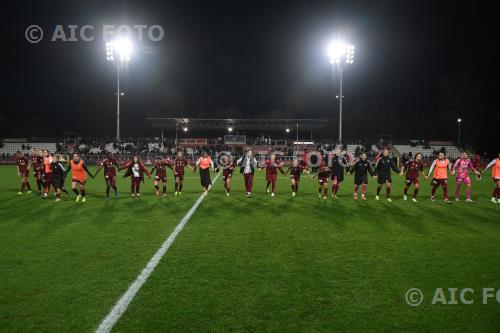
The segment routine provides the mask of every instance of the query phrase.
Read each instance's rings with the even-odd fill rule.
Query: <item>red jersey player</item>
[[[266,177],[267,184],[266,187],[266,192],[269,193],[269,187],[271,184],[272,193],[271,191],[271,196],[275,197],[275,190],[278,171],[284,176],[284,172],[282,168],[282,164],[280,160],[276,158],[276,154],[271,154],[269,159],[265,159]]]
[[[285,176],[289,171],[290,173],[291,186],[292,192],[292,196],[294,197],[298,193],[300,178],[302,172],[309,173],[306,169],[306,164],[302,159],[299,163],[299,160],[295,159],[285,173]]]
[[[179,150],[176,157],[173,162],[174,169],[175,183],[175,195],[179,195],[182,194],[183,183],[185,170],[184,170],[186,166],[190,168],[194,173],[194,167],[190,166],[188,161],[184,156],[183,150]]]
[[[406,169],[406,176],[404,194],[403,198],[407,201],[407,194],[410,187],[413,182],[414,186],[414,189],[412,201],[417,202],[416,198],[419,190],[419,174],[422,174],[427,181],[428,176],[423,173],[422,153],[417,153],[414,160],[410,160],[405,163],[402,167],[400,172],[400,176],[404,176],[404,172]]]
[[[328,181],[331,175],[331,168],[326,164],[322,162],[321,163],[321,164],[318,170],[318,172],[312,177],[318,177],[318,185],[319,183],[318,192],[318,196],[320,199],[323,193],[323,199],[327,200],[328,186]]]
[[[150,172],[140,160],[138,156],[134,156],[133,160],[130,161],[124,165],[121,169],[125,169],[127,170],[124,177],[131,177],[131,193],[132,197],[140,197],[140,183],[144,181],[144,173],[150,178],[151,176]]]
[[[118,197],[118,190],[116,184],[116,176],[117,172],[120,168],[117,161],[112,154],[109,154],[106,159],[101,162],[99,168],[96,170],[95,177],[103,167],[104,169],[104,177],[106,184],[106,201],[109,197],[110,190],[112,187],[115,193],[115,197]]]
[[[219,166],[220,167],[222,168],[222,174],[224,183],[224,187],[226,191],[226,196],[230,196],[230,188],[232,175],[236,167],[233,156],[229,155],[225,155],[221,158],[221,162]]]
[[[42,171],[43,161],[42,152],[38,151],[34,148],[32,148],[30,157],[31,161],[31,165],[33,169],[33,174],[38,190],[38,191],[41,195],[42,188],[43,186],[42,177]]]
[[[167,194],[166,189],[167,191],[167,167],[173,170],[170,159],[162,159],[159,155],[155,161],[151,170],[151,175],[156,171],[153,184],[156,190],[156,195],[159,197],[160,193],[159,185],[161,181],[163,187],[162,189],[164,198]]]
[[[20,191],[16,194],[21,195],[22,195],[25,188],[25,186],[28,190],[28,193],[31,193],[31,187],[28,180],[30,165],[30,161],[19,151],[17,151],[15,160],[17,165],[18,175],[21,176],[21,180]]]

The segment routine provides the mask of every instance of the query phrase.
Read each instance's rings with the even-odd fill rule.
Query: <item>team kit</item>
[[[266,193],[275,196],[278,173],[285,177],[289,174],[292,197],[298,194],[301,175],[306,174],[318,180],[318,197],[326,200],[331,187],[331,198],[336,199],[345,174],[354,175],[354,187],[353,198],[358,201],[358,193],[361,188],[361,200],[367,200],[367,187],[370,174],[377,182],[375,201],[380,199],[380,192],[385,186],[387,202],[392,202],[391,195],[392,172],[405,177],[403,200],[409,200],[409,189],[413,186],[411,201],[416,202],[419,190],[420,178],[431,179],[431,200],[435,202],[437,189],[442,188],[444,203],[451,203],[448,193],[448,175],[455,176],[455,200],[460,201],[460,189],[465,186],[466,202],[472,203],[470,171],[480,180],[481,173],[491,168],[494,187],[491,199],[492,203],[500,204],[500,154],[481,171],[469,160],[467,152],[463,152],[453,164],[442,151],[432,163],[427,174],[424,173],[424,166],[421,153],[415,154],[414,158],[398,167],[390,154],[389,149],[385,149],[376,156],[374,164],[367,159],[367,155],[363,152],[356,159],[337,150],[328,154],[320,155],[312,167],[309,158],[296,158],[291,161],[281,161],[278,154],[271,154],[260,164],[249,149],[237,160],[230,154],[220,155],[215,161],[206,151],[193,163],[186,158],[183,150],[178,150],[174,158],[157,157],[151,164],[151,171],[137,155],[131,160],[121,165],[112,153],[99,163],[94,175],[78,153],[74,153],[68,163],[61,155],[53,154],[46,150],[40,151],[33,150],[28,158],[18,151],[16,155],[16,164],[21,183],[18,195],[33,192],[28,176],[31,170],[38,191],[42,198],[47,199],[51,188],[53,188],[56,202],[61,201],[61,193],[70,194],[65,187],[65,179],[71,172],[71,189],[76,196],[75,202],[86,202],[85,186],[89,176],[93,180],[102,170],[106,187],[105,200],[109,200],[112,189],[115,196],[119,196],[116,180],[119,171],[125,170],[123,177],[131,177],[130,193],[132,197],[139,197],[141,188],[146,176],[153,179],[156,196],[167,196],[167,168],[172,170],[175,178],[174,195],[182,195],[185,171],[187,167],[194,173],[198,168],[203,195],[207,195],[211,185],[210,170],[221,171],[226,195],[230,196],[233,173],[237,169],[243,175],[246,197],[251,197],[255,172],[265,170]]]

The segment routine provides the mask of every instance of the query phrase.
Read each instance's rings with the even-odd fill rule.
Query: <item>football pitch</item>
[[[374,200],[376,181],[370,178],[367,201],[352,199],[353,176],[345,176],[338,200],[317,198],[317,181],[302,175],[298,196],[292,198],[288,177],[279,176],[276,198],[266,194],[263,170],[255,175],[253,198],[245,198],[242,176],[234,172],[231,197],[226,197],[221,177],[216,182],[114,327],[113,332],[409,332],[499,332],[500,325],[500,205],[489,202],[493,185],[488,173],[481,181],[473,180],[472,195],[475,203],[458,202],[446,206],[439,188],[437,202],[429,201],[430,182],[422,179],[418,204],[402,200],[403,178],[393,174],[393,203],[386,202],[384,188],[379,202]],[[130,198],[130,180],[118,176],[119,197],[105,201],[103,175],[87,181],[87,203],[75,203],[73,193],[58,203],[41,199],[36,193],[17,195],[19,180],[14,166],[1,166],[0,174],[0,332],[93,332],[202,194],[198,176],[188,171],[182,196],[173,196],[173,175],[168,170],[168,197],[156,197],[150,180],[141,186],[142,198]],[[410,288],[418,288],[424,297],[418,306],[408,305],[419,297],[406,293]],[[450,194],[453,201],[454,183],[450,180]]]

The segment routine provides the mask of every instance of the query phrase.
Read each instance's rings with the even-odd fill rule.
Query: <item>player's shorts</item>
[[[52,178],[52,173],[45,173],[41,175],[43,176],[42,177],[45,182],[50,183]]]
[[[51,178],[50,183],[56,188],[63,188],[64,181],[62,177],[58,176],[54,177],[51,176]]]
[[[80,180],[78,179],[73,178],[72,181],[72,183],[77,183],[81,185],[85,185],[86,181],[85,179]]]
[[[437,186],[443,186],[443,187],[447,186],[447,179],[439,179],[433,178],[432,183],[432,185]]]
[[[141,182],[141,177],[133,177],[132,175],[131,179],[132,185],[137,186],[139,186]]]
[[[492,179],[495,184],[497,182],[500,181],[500,177],[493,177]]]
[[[471,180],[469,176],[465,176],[467,177],[456,177],[456,183],[459,184],[463,184],[461,183],[468,185],[472,184],[471,183]]]
[[[223,180],[226,181],[227,179],[231,179],[232,177],[233,171],[231,170],[223,170]]]
[[[297,181],[300,181],[300,175],[292,175],[294,174],[290,175],[290,179]]]
[[[419,184],[419,178],[417,177],[406,177],[405,183],[407,184],[411,184],[412,183],[416,185]]]
[[[323,184],[328,184],[328,177],[318,177],[318,182],[320,185]]]
[[[277,176],[276,172],[275,174],[267,174],[266,177],[266,181],[271,182],[276,182]]]
[[[167,182],[167,176],[165,175],[156,175],[154,178],[155,181],[158,181]]]
[[[33,170],[33,175],[35,179],[39,179],[41,175],[41,172],[38,170]]]
[[[332,173],[331,178],[331,180],[336,180],[337,183],[341,183],[344,179],[344,177],[343,172],[341,173]]]
[[[392,183],[392,179],[390,174],[387,175],[383,174],[379,174],[377,178],[378,184],[385,184],[387,182]]]
[[[29,175],[29,171],[28,170],[20,172],[21,177],[28,177]]]
[[[174,173],[174,176],[180,180],[183,181],[184,177],[184,173]]]
[[[115,184],[116,180],[116,175],[114,174],[105,174],[104,177],[106,182],[108,181],[113,185]]]
[[[367,175],[362,175],[364,176],[356,176],[354,177],[354,181],[355,185],[359,185],[357,186],[364,184],[368,184],[368,179]]]

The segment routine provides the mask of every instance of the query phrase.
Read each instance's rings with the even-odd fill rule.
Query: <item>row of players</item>
[[[29,159],[18,152],[16,162],[21,181],[20,195],[26,189],[31,193],[31,188],[28,178],[31,167],[39,193],[46,199],[52,186],[56,196],[56,201],[60,201],[61,192],[68,193],[64,186],[66,176],[71,172],[72,176],[71,188],[76,195],[76,201],[85,202],[85,184],[88,176],[95,178],[100,171],[104,169],[104,178],[106,185],[106,201],[112,188],[118,197],[116,182],[117,171],[126,170],[124,177],[131,177],[131,196],[140,196],[140,187],[145,177],[154,174],[154,184],[156,195],[160,195],[160,184],[166,197],[167,168],[172,169],[175,177],[175,196],[182,193],[185,167],[189,167],[194,172],[199,168],[200,180],[205,196],[211,184],[209,169],[222,172],[226,196],[230,194],[232,176],[235,169],[239,167],[245,183],[246,196],[251,197],[255,170],[266,170],[266,192],[274,196],[278,172],[285,176],[290,173],[292,197],[298,193],[301,174],[305,173],[318,180],[318,196],[327,199],[330,179],[332,183],[332,198],[336,198],[341,184],[344,179],[344,169],[349,175],[354,173],[354,199],[358,200],[358,192],[361,187],[361,199],[365,201],[369,174],[378,181],[375,199],[379,201],[382,188],[386,186],[386,200],[391,202],[391,171],[407,176],[403,198],[407,201],[409,188],[414,185],[412,201],[417,202],[420,174],[426,179],[433,174],[431,200],[435,201],[436,189],[441,186],[443,190],[444,202],[450,203],[448,195],[448,172],[456,176],[455,198],[458,202],[462,184],[466,186],[466,201],[471,203],[471,184],[469,169],[479,178],[482,174],[475,169],[466,152],[461,153],[460,157],[453,165],[442,152],[433,162],[427,175],[423,173],[422,153],[416,154],[414,159],[406,162],[399,170],[386,149],[378,156],[374,168],[363,152],[358,159],[350,161],[338,151],[322,157],[317,168],[309,168],[306,158],[293,160],[291,165],[286,165],[273,154],[260,167],[251,150],[247,150],[244,156],[235,161],[230,155],[222,156],[216,164],[206,152],[199,157],[195,164],[191,165],[180,149],[174,159],[165,159],[158,157],[153,164],[151,172],[137,156],[121,167],[114,156],[110,155],[101,162],[95,174],[91,173],[84,162],[76,152],[68,163],[59,155],[54,155],[46,150],[38,152],[33,149]],[[495,186],[491,201],[500,204],[500,152],[498,158],[494,159],[485,169],[492,168],[492,175]],[[287,170],[282,169],[287,166]]]

